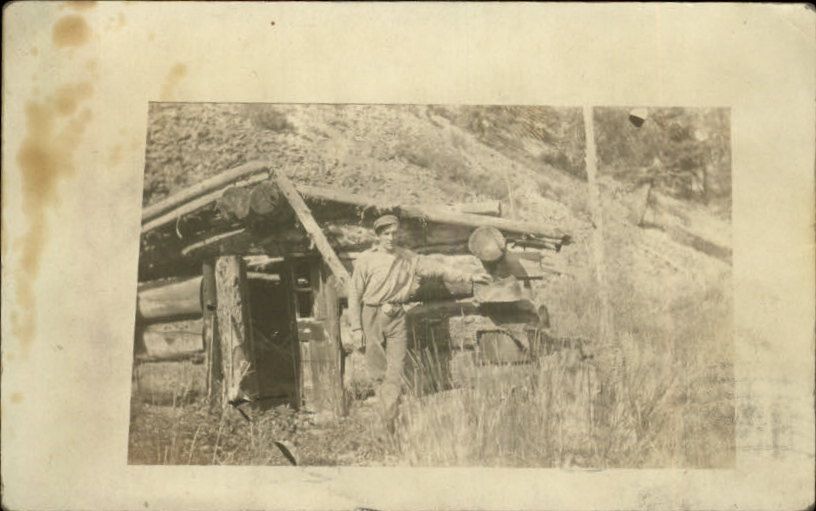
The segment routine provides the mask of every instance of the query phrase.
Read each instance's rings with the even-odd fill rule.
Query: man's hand
[[[471,281],[474,283],[483,284],[487,284],[492,282],[492,278],[489,274],[482,272],[478,272],[480,273],[475,273],[471,275]]]

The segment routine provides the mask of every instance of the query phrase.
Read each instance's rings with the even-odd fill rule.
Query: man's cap
[[[373,226],[375,233],[379,232],[382,228],[392,225],[399,225],[399,219],[395,216],[390,214],[381,216],[375,220]]]

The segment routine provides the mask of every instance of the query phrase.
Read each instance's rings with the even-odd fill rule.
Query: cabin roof
[[[141,249],[139,265],[140,281],[200,271],[201,259],[215,255],[233,254],[284,257],[315,255],[313,242],[282,196],[276,195],[276,171],[269,162],[251,162],[208,179],[143,209]],[[474,229],[484,225],[495,227],[512,243],[530,244],[539,248],[558,250],[570,241],[569,235],[551,227],[489,215],[500,215],[500,205],[485,208],[478,214],[467,212],[468,206],[386,203],[375,198],[340,190],[301,185],[296,188],[334,250],[342,256],[364,250],[374,241],[370,225],[379,214],[392,213],[400,217],[405,235],[403,244],[415,250],[448,253],[467,253],[467,240]]]

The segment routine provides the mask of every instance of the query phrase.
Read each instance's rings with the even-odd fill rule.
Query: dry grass
[[[646,283],[627,284],[627,278],[613,278],[612,298],[617,332],[614,339],[596,339],[597,300],[591,277],[575,277],[559,297],[549,289],[550,303],[557,300],[560,312],[553,315],[553,330],[565,335],[592,340],[582,349],[564,349],[538,358],[534,363],[514,366],[476,366],[466,350],[452,360],[446,346],[415,353],[397,437],[391,442],[381,439],[374,407],[355,399],[350,418],[335,421],[279,407],[246,420],[233,410],[211,410],[201,403],[201,367],[189,364],[151,364],[138,367],[131,428],[130,462],[142,464],[289,464],[273,443],[282,440],[292,442],[302,465],[361,465],[402,464],[428,466],[607,467],[726,467],[734,465],[734,408],[729,296],[718,286],[657,301]]]
[[[618,336],[618,350],[611,367],[602,369],[595,358],[583,359],[576,350],[563,350],[528,365],[504,368],[482,368],[474,372],[469,385],[429,395],[410,393],[403,408],[403,422],[399,440],[401,454],[409,464],[436,466],[459,465],[501,466],[670,467],[676,466],[717,467],[733,464],[733,407],[729,387],[733,383],[726,373],[723,381],[712,381],[710,367],[690,367],[675,360],[664,346],[649,347],[634,340],[629,332]],[[694,386],[704,385],[713,399],[706,402]],[[711,420],[719,415],[721,422]]]
[[[409,464],[432,466],[549,466],[590,462],[591,444],[582,442],[592,434],[586,428],[591,424],[589,399],[597,384],[592,366],[581,359],[566,360],[575,352],[563,351],[541,359],[533,365],[481,367],[475,365],[466,371],[467,385],[431,395],[410,394],[403,407],[402,422],[398,439],[402,455]]]
[[[703,291],[672,294],[658,288],[667,283],[659,279],[635,279],[615,265],[621,274],[612,279],[610,299],[616,320],[614,339],[597,338],[598,303],[594,280],[587,276],[570,281],[572,285],[557,297],[550,295],[548,302],[558,301],[559,314],[554,315],[557,333],[591,339],[584,351],[569,348],[538,359],[534,363],[520,366],[470,368],[465,386],[443,371],[431,352],[414,361],[434,383],[411,388],[403,408],[403,428],[399,438],[400,452],[408,463],[418,465],[636,467],[732,467],[735,455],[731,317],[730,297],[717,282]],[[421,392],[428,387],[454,389],[430,395]]]
[[[189,363],[157,363],[136,366],[134,392],[132,396],[128,459],[129,464],[164,465],[286,465],[290,463],[275,444],[280,441],[288,444],[300,465],[351,465],[394,464],[393,447],[382,438],[371,408],[355,401],[352,417],[337,420],[330,417],[292,410],[285,405],[261,412],[242,406],[249,419],[233,408],[210,407],[204,401],[203,388],[198,387],[203,378],[200,367]]]
[[[462,154],[464,142],[460,134],[458,139],[454,138],[450,146],[442,144],[437,140],[414,137],[399,143],[394,147],[393,156],[413,165],[426,169],[431,170],[440,182],[439,186],[443,188],[452,184],[467,187],[483,196],[498,199],[503,199],[507,197],[508,189],[503,177],[494,173],[470,166]]]

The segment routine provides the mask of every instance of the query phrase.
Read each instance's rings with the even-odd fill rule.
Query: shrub
[[[265,104],[246,104],[244,108],[245,115],[256,128],[267,130],[279,133],[294,131],[294,126],[290,123],[286,114],[278,109],[275,105]]]
[[[427,140],[413,138],[395,145],[393,152],[394,157],[423,168],[433,171],[440,180],[444,180],[473,190],[484,196],[501,200],[507,196],[507,186],[502,176],[497,173],[478,171],[469,167],[458,150],[452,150],[443,144],[431,142]]]

